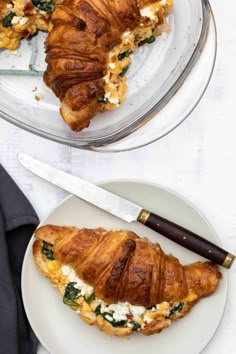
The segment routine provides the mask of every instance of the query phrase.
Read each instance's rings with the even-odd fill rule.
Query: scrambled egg
[[[0,48],[5,48],[11,50],[16,50],[22,38],[31,38],[38,30],[47,31],[50,25],[50,15],[54,8],[54,2],[51,0],[1,0],[0,9]]]
[[[117,304],[107,304],[100,299],[98,299],[94,293],[93,288],[78,278],[75,272],[71,267],[63,265],[57,261],[45,259],[47,270],[50,274],[50,280],[60,291],[63,298],[63,302],[75,310],[84,321],[91,325],[95,324],[109,334],[114,334],[114,330],[117,331],[115,335],[119,335],[118,330],[123,330],[120,334],[121,336],[128,335],[133,331],[144,331],[157,322],[161,324],[172,319],[172,316],[179,315],[181,311],[183,311],[186,305],[194,302],[197,298],[197,294],[191,294],[180,302],[172,303],[164,302],[155,305],[150,308],[146,308],[142,306],[134,306],[126,302],[120,302]],[[107,326],[106,330],[103,329]]]
[[[127,79],[125,75],[128,68],[131,63],[131,59],[130,55],[141,45],[145,43],[151,43],[155,41],[155,37],[165,31],[169,31],[169,27],[166,21],[166,19],[173,4],[173,0],[161,0],[141,9],[140,13],[143,19],[138,27],[131,31],[124,32],[121,40],[121,44],[115,47],[109,54],[109,58],[107,68],[107,73],[104,78],[105,84],[105,95],[98,100],[101,104],[100,111],[106,111],[113,110],[123,103],[127,89]]]

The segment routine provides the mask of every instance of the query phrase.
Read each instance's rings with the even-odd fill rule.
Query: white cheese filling
[[[84,296],[85,294],[89,294],[93,293],[93,287],[90,286],[84,282],[78,277],[73,269],[69,266],[63,265],[61,269],[63,275],[67,277],[70,282],[75,282],[77,283],[73,286],[76,288],[80,290],[81,291],[81,295]]]
[[[154,3],[151,5],[145,7],[140,10],[140,13],[142,17],[147,17],[152,20],[156,20],[157,18],[157,11],[160,10],[161,7],[166,5],[167,4],[167,0],[161,0],[161,1]]]
[[[18,24],[23,25],[28,22],[29,19],[26,17],[18,16],[14,16],[12,19],[11,23],[12,25],[20,23]]]
[[[113,316],[106,314],[105,317],[109,322],[113,320],[118,321],[127,320],[127,315],[133,315],[134,318],[142,316],[146,310],[144,306],[134,306],[127,302],[119,302],[116,304],[107,305],[104,301],[100,300],[99,301],[101,304],[101,313],[108,312]],[[75,272],[70,266],[64,265],[60,268],[63,276],[67,277],[69,282],[75,282],[74,287],[80,290],[82,296],[92,294],[94,290],[92,286],[90,286],[80,279]]]
[[[147,17],[151,19],[151,20],[155,20],[156,19],[156,15],[155,12],[153,12],[150,6],[148,6],[140,10],[141,16],[143,17]]]

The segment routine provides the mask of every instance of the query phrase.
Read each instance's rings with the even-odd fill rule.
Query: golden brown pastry
[[[62,5],[56,7],[51,19],[53,27],[46,40],[46,61],[48,65],[44,77],[44,81],[61,101],[61,115],[72,130],[79,131],[88,126],[91,119],[96,113],[114,109],[120,105],[124,100],[127,89],[125,74],[131,62],[130,54],[140,45],[153,42],[156,36],[169,29],[166,23],[166,19],[172,6],[172,0],[83,0],[65,0]]]
[[[201,298],[212,294],[217,288],[221,275],[217,267],[209,262],[203,263],[199,262],[183,267],[174,256],[165,254],[158,244],[154,244],[145,239],[141,239],[133,232],[125,230],[85,229],[47,225],[36,230],[35,235],[37,239],[33,246],[33,254],[37,265],[42,274],[48,277],[61,294],[64,302],[79,313],[81,318],[90,324],[95,324],[102,330],[108,334],[124,337],[135,331],[140,331],[146,335],[157,333],[170,325],[172,320],[176,320],[186,315],[194,304]]]

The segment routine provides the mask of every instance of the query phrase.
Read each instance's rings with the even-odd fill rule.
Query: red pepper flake
[[[22,34],[22,36],[26,39],[28,39],[30,35],[30,33],[26,30],[24,30]]]
[[[31,10],[35,8],[34,7],[32,3],[33,2],[27,2],[25,5],[23,10],[25,15],[27,15],[31,14]]]
[[[132,320],[133,318],[133,314],[129,313],[126,315],[128,320]]]
[[[150,328],[152,328],[154,325],[154,321],[149,322],[145,321],[144,322],[144,327],[145,329]]]

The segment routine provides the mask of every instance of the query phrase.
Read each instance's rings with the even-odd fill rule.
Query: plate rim
[[[150,181],[146,181],[141,179],[111,179],[109,180],[103,180],[93,183],[101,187],[105,187],[106,183],[107,184],[128,183],[141,184],[147,185],[158,189],[158,188],[176,196],[183,201],[201,216],[202,219],[204,220],[211,230],[216,238],[218,245],[222,246],[221,241],[215,229],[212,224],[199,208],[183,195],[173,189],[161,184]],[[39,341],[45,348],[50,354],[56,354],[51,351],[46,344],[44,340],[40,335],[36,334],[36,332],[31,324],[31,315],[27,311],[25,303],[24,293],[25,293],[24,287],[25,281],[25,272],[26,262],[27,256],[30,251],[34,237],[34,233],[33,233],[27,246],[24,257],[23,262],[21,274],[21,285],[22,299],[25,312],[30,325],[32,329]],[[213,333],[206,344],[202,347],[199,353],[200,354],[204,351],[214,338],[218,330],[224,316],[228,298],[229,290],[229,280],[228,271],[226,271],[224,276],[225,280],[225,287],[224,291],[225,295],[224,304],[219,320],[215,329]],[[44,224],[45,220],[58,208],[69,200],[75,198],[81,199],[73,194],[69,194],[47,213],[47,214],[40,222],[37,228]]]

